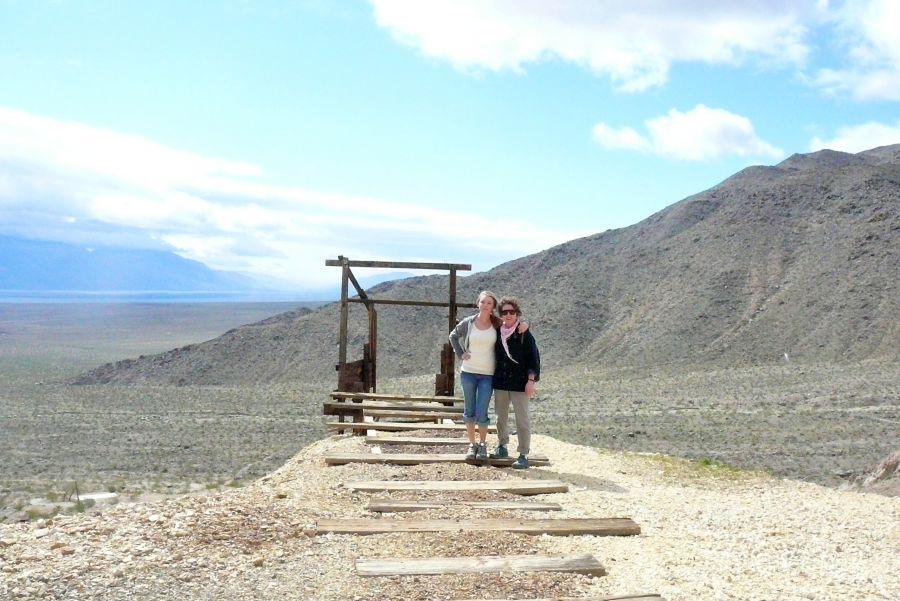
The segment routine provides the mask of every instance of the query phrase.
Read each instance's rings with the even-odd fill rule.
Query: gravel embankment
[[[570,484],[570,493],[541,496],[541,500],[561,503],[564,511],[544,516],[457,507],[394,515],[399,519],[486,517],[631,517],[643,527],[639,537],[560,537],[470,533],[309,536],[307,532],[319,518],[368,517],[364,507],[370,495],[350,492],[340,484],[353,479],[500,479],[520,477],[508,470],[462,465],[397,467],[365,465],[325,467],[322,452],[364,450],[362,438],[333,437],[307,447],[280,469],[245,488],[208,496],[190,496],[154,503],[122,504],[99,514],[55,518],[51,521],[0,526],[0,599],[484,599],[659,593],[669,600],[896,600],[900,591],[900,498],[855,493],[724,468],[700,466],[665,457],[595,450],[536,435],[534,451],[550,456],[553,466],[529,470],[526,477],[561,479]],[[609,571],[606,577],[554,574],[527,574],[361,578],[352,571],[355,558],[593,553]],[[477,498],[503,498],[497,493],[486,493]]]

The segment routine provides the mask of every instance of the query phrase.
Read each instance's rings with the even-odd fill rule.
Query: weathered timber
[[[416,480],[406,481],[348,481],[344,485],[348,489],[368,492],[413,490],[444,491],[463,491],[486,490],[500,491],[523,495],[531,495],[568,492],[568,485],[558,480],[529,480],[511,479],[513,480],[463,481],[445,481],[441,480],[431,481]]]
[[[591,555],[586,555],[556,557],[533,555],[462,557],[432,558],[357,559],[355,563],[357,574],[361,576],[393,576],[481,573],[524,572],[565,572],[601,576],[606,574],[605,568]]]
[[[553,597],[552,599],[548,597],[543,597],[539,599],[459,599],[455,601],[627,601],[666,601],[658,595],[649,595],[643,594],[641,595],[617,595],[613,597]]]
[[[426,262],[406,262],[367,260],[351,260],[344,258],[340,258],[337,260],[326,259],[326,266],[334,266],[338,267],[346,265],[350,267],[373,268],[412,269],[445,270],[471,271],[471,264],[438,263]]]
[[[459,397],[451,396],[402,395],[396,394],[372,393],[360,393],[340,391],[335,391],[329,394],[333,399],[352,399],[390,401],[400,402],[404,401],[415,402],[461,403],[464,403],[464,399]]]
[[[327,465],[340,465],[352,463],[401,465],[410,465],[444,463],[469,463],[475,465],[510,466],[515,461],[514,457],[499,459],[490,458],[486,460],[467,459],[465,454],[413,453],[369,453],[336,452],[323,454]],[[543,466],[550,464],[549,459],[545,456],[535,454],[529,456],[530,465]]]
[[[469,445],[468,438],[452,437],[416,437],[394,436],[367,436],[365,442],[370,444],[389,445],[399,444],[408,445]]]
[[[320,536],[327,533],[367,535],[403,532],[505,532],[534,535],[569,536],[582,535],[605,536],[631,536],[640,534],[640,528],[631,518],[578,518],[556,519],[442,519],[422,520],[381,518],[383,519],[325,519],[317,521],[313,533]]]
[[[345,412],[375,409],[403,411],[422,411],[453,412],[458,418],[463,412],[463,407],[453,405],[449,406],[435,403],[421,402],[370,401],[352,402],[354,401],[327,401],[322,404],[325,410],[341,411]]]
[[[401,410],[391,409],[363,409],[364,416],[370,416],[374,418],[397,417],[401,417],[407,419],[420,419],[424,420],[443,419],[453,419],[460,420],[462,417],[462,412],[432,410],[426,411],[399,409]]]
[[[397,501],[389,499],[372,499],[366,508],[371,512],[382,513],[412,512],[428,509],[437,509],[449,507],[463,506],[486,509],[534,511],[561,511],[561,505],[553,503],[547,503],[516,501],[460,501],[456,500],[443,502],[439,501]]]
[[[376,299],[370,298],[365,300],[354,298],[350,298],[347,302],[354,303],[362,303],[368,305],[373,304],[411,306],[440,307],[450,307],[452,303],[437,301],[421,301],[409,300],[387,299]],[[457,303],[456,307],[473,308],[477,308],[477,305],[470,303]]]
[[[326,427],[333,429],[366,430],[401,431],[422,430],[465,430],[465,424],[436,424],[432,423],[426,424],[391,422],[361,422],[357,423],[341,422],[327,422]],[[496,432],[496,426],[492,425],[488,427],[488,432]]]

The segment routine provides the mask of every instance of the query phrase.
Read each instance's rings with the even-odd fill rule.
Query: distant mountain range
[[[120,301],[215,300],[332,300],[340,297],[340,289],[338,285],[322,288],[292,288],[284,283],[274,285],[241,274],[213,270],[200,262],[183,258],[173,252],[103,247],[91,248],[69,244],[0,236],[0,298],[67,300],[99,299]],[[391,273],[360,280],[367,287],[388,280],[408,277],[408,273]]]
[[[827,151],[792,156],[775,167],[749,167],[708,190],[685,199],[632,226],[578,239],[459,280],[459,298],[473,301],[481,288],[520,296],[547,366],[576,364],[651,368],[667,366],[768,364],[785,361],[807,362],[900,361],[900,144],[855,154]],[[287,314],[241,328],[209,342],[134,361],[104,366],[81,379],[86,382],[236,383],[317,377],[334,378],[339,306],[333,302],[307,314]],[[387,306],[378,309],[379,374],[386,376],[437,372],[439,349],[448,336],[445,310]],[[386,283],[369,290],[371,297],[446,301],[447,276],[427,276]],[[356,305],[351,307],[350,352],[359,356],[366,329],[365,310]]]
[[[202,263],[181,257],[172,252],[99,247],[91,248],[61,243],[6,237],[0,237],[0,290],[59,291],[218,291],[251,290],[259,288],[259,284],[247,277],[237,274],[212,270]]]

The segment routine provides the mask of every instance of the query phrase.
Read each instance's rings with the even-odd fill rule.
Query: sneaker
[[[498,445],[490,455],[490,458],[495,459],[505,459],[509,457],[507,449],[505,445]]]
[[[488,455],[485,443],[480,443],[477,448],[476,460],[483,461],[488,459]]]
[[[479,445],[474,443],[469,445],[468,450],[466,454],[466,460],[474,460],[477,454]]]
[[[510,466],[514,469],[529,469],[529,463],[527,458],[525,454],[520,454],[516,461]]]

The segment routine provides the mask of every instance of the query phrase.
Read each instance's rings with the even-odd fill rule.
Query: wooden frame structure
[[[448,333],[456,326],[458,308],[478,308],[474,303],[458,303],[456,297],[457,271],[471,271],[471,264],[407,262],[353,260],[339,255],[336,260],[326,260],[326,266],[342,267],[339,335],[338,380],[338,391],[364,393],[375,392],[377,383],[377,318],[376,305],[391,305],[449,307]],[[449,270],[449,302],[442,302],[371,298],[361,286],[350,268],[382,268],[411,270]],[[351,303],[365,304],[368,315],[368,341],[363,346],[363,359],[351,362],[347,362],[348,326],[349,307]],[[440,373],[436,374],[435,396],[453,396],[455,384],[455,355],[448,342],[442,349]],[[349,292],[350,283],[356,289],[357,297],[351,298]]]

